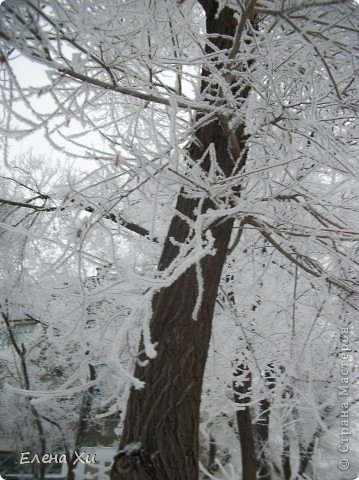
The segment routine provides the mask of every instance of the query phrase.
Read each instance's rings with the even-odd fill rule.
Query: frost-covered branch
[[[110,220],[115,223],[117,223],[128,230],[133,232],[143,237],[148,238],[150,237],[150,232],[146,229],[132,222],[127,221],[120,215],[113,213],[107,213],[103,215],[103,218]],[[0,198],[0,204],[7,205],[15,206],[21,208],[25,208],[39,212],[46,212],[63,211],[66,207],[62,206],[50,207],[35,205],[29,202],[34,200],[33,198],[27,202],[23,202]],[[85,212],[93,213],[97,211],[94,207],[88,206],[83,208]],[[150,239],[155,242],[159,242],[157,238]]]
[[[323,267],[316,261],[307,256],[295,251],[290,251],[286,249],[277,241],[273,237],[269,232],[277,230],[263,221],[259,221],[250,216],[246,218],[246,223],[254,226],[259,229],[264,238],[289,260],[306,272],[317,278],[323,278],[326,282],[335,286],[349,293],[357,293],[357,290],[349,285],[345,280],[341,280],[334,277],[329,273],[325,271]]]

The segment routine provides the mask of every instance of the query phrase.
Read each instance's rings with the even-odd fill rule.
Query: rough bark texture
[[[140,391],[132,390],[129,400],[122,446],[138,440],[143,446],[145,458],[150,456],[158,479],[194,480],[198,478],[198,426],[202,381],[211,332],[211,324],[218,285],[232,227],[232,220],[227,220],[212,232],[216,239],[217,254],[213,257],[208,255],[202,262],[205,293],[197,321],[192,320],[192,313],[195,305],[197,292],[197,282],[194,266],[184,273],[173,285],[160,291],[154,300],[153,307],[156,322],[152,322],[152,339],[158,343],[158,356],[145,367],[137,366],[135,375],[146,382],[146,387]],[[147,478],[141,468],[136,468],[140,473],[133,472],[123,478],[142,479]],[[183,221],[177,217],[172,223],[170,233],[178,233],[179,223]],[[180,196],[179,203],[188,208],[193,208],[192,202]]]
[[[198,292],[196,269],[192,266],[170,286],[159,291],[153,300],[153,314],[150,327],[153,342],[158,342],[157,357],[145,366],[136,365],[135,376],[146,383],[143,390],[132,390],[128,402],[120,453],[114,463],[111,480],[140,480],[152,479],[163,480],[198,480],[198,430],[202,383],[211,333],[215,301],[233,225],[233,219],[227,218],[213,225],[210,230],[215,242],[216,255],[208,255],[201,261],[204,289],[202,301],[197,320],[192,319]],[[193,160],[199,160],[209,145],[214,144],[218,164],[226,176],[233,174],[234,164],[229,138],[223,127],[223,121],[215,120],[196,132],[197,142],[190,147],[189,154]],[[159,264],[159,269],[164,271],[178,255],[178,246],[174,245],[171,238],[183,244],[191,233],[186,218],[194,220],[200,200],[188,197],[182,188],[178,198],[176,208],[181,215],[176,215],[172,220]],[[217,17],[217,1],[202,1],[206,14],[207,32],[233,36],[236,24],[231,10],[225,7]],[[230,48],[231,40],[213,37],[212,41],[218,49]],[[202,91],[217,90],[217,87],[204,80],[201,87]],[[202,205],[202,212],[215,207],[208,198]],[[243,125],[234,134],[241,145]],[[200,165],[207,172],[211,162],[208,157]],[[204,66],[203,76],[208,78],[209,73]]]

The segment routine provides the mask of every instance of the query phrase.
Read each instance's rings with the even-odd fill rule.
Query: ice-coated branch
[[[119,224],[123,227],[141,236],[146,238],[150,238],[150,232],[146,229],[132,222],[125,220],[121,215],[110,212],[103,215],[103,218],[110,220],[115,223]],[[53,212],[59,210],[65,210],[65,207],[48,207],[37,205],[32,204],[28,202],[23,202],[0,198],[0,204],[16,206],[16,207],[29,209],[38,212]],[[88,206],[84,207],[84,211],[91,213],[96,211],[94,207]],[[150,239],[154,242],[158,244],[158,239],[155,237]]]
[[[258,0],[249,0],[246,5],[246,8],[244,9],[241,2],[239,0],[238,2],[242,11],[241,13],[240,20],[237,26],[232,48],[229,53],[228,58],[232,60],[235,58],[239,50],[240,46],[241,37],[246,24],[248,18],[249,18],[253,11]]]
[[[169,98],[158,95],[141,92],[140,90],[127,87],[122,87],[116,84],[116,85],[82,74],[71,69],[58,66],[57,70],[61,74],[73,78],[102,89],[113,91],[124,95],[167,106],[173,105]],[[195,101],[183,98],[176,99],[177,106],[181,108],[187,109],[189,108],[196,111],[205,112],[216,112],[217,108],[209,105],[196,103]]]
[[[275,230],[275,228],[263,222],[258,220],[251,216],[247,216],[246,219],[246,223],[257,228],[266,240],[276,248],[285,257],[304,271],[317,278],[322,278],[329,284],[331,284],[349,293],[357,293],[357,290],[341,280],[334,277],[324,270],[322,266],[316,261],[308,257],[297,252],[291,252],[287,250],[277,241],[273,237],[269,232]]]

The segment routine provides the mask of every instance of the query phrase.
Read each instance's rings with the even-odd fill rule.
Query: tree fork
[[[218,289],[234,222],[233,218],[225,218],[209,227],[214,242],[215,254],[204,257],[200,263],[203,280],[203,293],[197,319],[192,318],[199,291],[195,266],[190,267],[174,283],[158,292],[153,299],[153,313],[150,324],[151,339],[157,344],[157,357],[145,365],[138,363],[133,374],[146,385],[142,390],[131,389],[121,441],[121,449],[115,460],[111,474],[111,480],[144,480],[148,479],[167,480],[198,480],[199,447],[198,434],[202,384],[212,329],[212,321]],[[236,146],[240,144],[242,156],[241,168],[245,162],[243,124],[229,136],[223,127],[223,119],[216,119],[196,132],[196,141],[189,148],[190,157],[195,161],[201,159],[201,168],[208,173],[211,161],[209,157],[203,159],[203,155],[211,143],[215,147],[217,163],[227,177],[233,174],[237,154],[233,155],[233,134],[237,139]],[[159,263],[159,270],[165,270],[179,254],[178,245],[185,242],[192,233],[185,218],[195,220],[197,215],[215,207],[207,197],[198,213],[199,199],[189,197],[183,187],[177,199],[176,211],[180,213],[172,219]],[[219,49],[230,49],[232,42],[228,39],[234,37],[236,25],[232,10],[225,8],[217,15],[217,1],[200,1],[206,13],[207,33],[219,35],[210,39]],[[217,88],[209,85],[209,71],[204,67],[202,72],[203,78],[201,91]],[[212,46],[206,45],[206,50],[212,53]]]

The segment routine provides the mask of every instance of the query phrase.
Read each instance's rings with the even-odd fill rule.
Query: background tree
[[[6,204],[4,198],[0,208],[2,224],[0,237],[3,253],[1,259],[1,284],[0,305],[1,351],[0,355],[2,400],[0,407],[1,414],[1,437],[10,439],[14,446],[13,459],[18,461],[21,452],[30,451],[42,455],[49,452],[65,453],[68,457],[68,478],[73,478],[77,451],[90,442],[96,429],[99,437],[102,423],[96,416],[104,413],[101,398],[108,401],[109,383],[114,394],[114,382],[103,374],[103,352],[111,346],[111,323],[119,320],[130,307],[123,307],[117,299],[120,280],[108,268],[95,270],[95,275],[79,277],[78,272],[81,267],[69,253],[69,246],[59,240],[59,230],[69,228],[62,240],[74,229],[77,213],[62,210],[62,215],[51,221],[56,207],[52,197],[56,197],[58,174],[37,158],[30,155],[28,159],[20,159],[10,176],[2,175],[0,183],[3,195],[13,199]],[[51,465],[32,463],[33,478],[44,479]],[[102,342],[94,334],[100,330],[102,334]],[[30,402],[36,391],[43,392],[35,395],[37,402]],[[101,378],[97,379],[96,371],[101,372]],[[9,473],[7,464],[2,471]],[[78,240],[75,228],[74,239]],[[118,387],[123,389],[123,380]]]
[[[321,300],[310,315],[308,308],[318,290],[330,304],[355,307],[356,280],[355,169],[357,86],[355,82],[357,5],[350,1],[281,2],[153,1],[98,5],[93,2],[25,2],[3,6],[0,33],[7,82],[2,101],[11,114],[11,133],[20,136],[42,129],[53,147],[75,158],[100,162],[77,182],[68,181],[63,193],[54,198],[52,222],[66,213],[76,216],[75,236],[63,243],[62,262],[76,254],[83,271],[96,263],[95,256],[123,275],[126,292],[143,290],[143,301],[119,327],[108,365],[126,375],[120,355],[131,353],[135,369],[128,401],[120,452],[111,476],[133,480],[141,477],[198,479],[198,433],[203,380],[213,326],[222,328],[222,318],[215,310],[219,285],[226,303],[225,310],[233,313],[237,344],[231,352],[231,389],[234,371],[235,411],[243,408],[256,425],[252,435],[259,462],[249,461],[247,480],[261,472],[279,479],[307,474],[312,444],[330,413],[319,398],[325,398],[326,386],[311,407],[317,426],[298,431],[306,408],[300,404],[315,365],[300,370],[293,367],[304,357],[311,357],[317,327],[328,346],[335,335],[327,335]],[[19,54],[46,69],[48,78],[39,85],[29,85],[17,76]],[[290,304],[283,298],[279,311],[274,308],[284,274],[293,281]],[[143,332],[138,355],[125,342],[127,331]],[[138,265],[125,260],[119,249],[136,252],[135,242],[145,250]],[[278,354],[272,334],[274,329],[287,348]],[[349,328],[348,315],[332,321],[336,328]],[[276,441],[281,442],[280,458],[269,460]],[[281,411],[280,440],[271,433]],[[37,200],[31,200],[23,209],[41,210]],[[99,248],[94,239],[102,234],[107,241]],[[302,338],[298,325],[311,325]],[[3,205],[11,205],[11,199],[4,197]],[[302,298],[306,308],[297,307]],[[311,295],[304,293],[313,284]],[[263,346],[266,353],[258,360]]]

